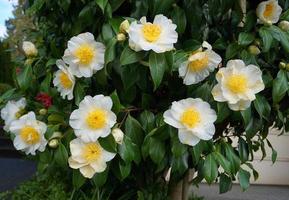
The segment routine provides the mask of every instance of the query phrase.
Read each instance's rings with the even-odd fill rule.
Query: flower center
[[[86,44],[84,44],[82,45],[76,49],[75,54],[75,55],[79,60],[80,63],[84,65],[86,65],[90,64],[94,56],[94,52],[92,47]]]
[[[20,136],[23,141],[28,144],[32,145],[38,143],[40,140],[40,135],[36,129],[30,126],[26,126],[22,128],[20,132]]]
[[[100,109],[96,109],[92,111],[87,115],[86,122],[89,127],[89,128],[94,129],[98,129],[103,128],[106,122],[106,114],[104,110]]]
[[[237,93],[242,93],[246,91],[247,89],[247,78],[243,75],[233,75],[230,77],[228,77],[228,79],[226,83],[227,88],[232,92],[236,94]]]
[[[149,42],[154,42],[159,39],[161,32],[161,27],[158,25],[147,23],[148,24],[144,24],[142,28],[143,35],[145,39]]]
[[[268,3],[265,8],[264,12],[263,13],[264,17],[268,18],[268,17],[272,16],[274,10],[274,6],[273,3]]]
[[[201,121],[200,114],[195,108],[188,108],[188,109],[184,111],[182,115],[180,120],[182,124],[183,124],[189,127],[189,128],[193,128],[196,127],[197,124]]]
[[[99,144],[95,143],[89,143],[85,145],[83,149],[83,156],[87,162],[92,162],[98,160],[100,158],[102,150]]]
[[[189,67],[188,65],[190,71],[193,72],[197,72],[201,71],[207,67],[209,62],[209,59],[207,54],[205,52],[205,54],[202,58],[194,60],[189,63]]]
[[[62,71],[59,78],[60,78],[61,85],[66,89],[67,89],[71,88],[73,83],[72,82],[67,74],[63,72]]]

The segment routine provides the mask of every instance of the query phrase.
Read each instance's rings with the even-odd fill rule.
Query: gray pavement
[[[251,185],[249,189],[243,193],[239,185],[233,185],[232,189],[230,192],[223,194],[219,194],[219,186],[216,184],[210,186],[203,184],[201,184],[199,188],[193,188],[195,193],[199,196],[201,196],[205,197],[205,200],[289,200],[289,186],[279,186],[257,185]]]

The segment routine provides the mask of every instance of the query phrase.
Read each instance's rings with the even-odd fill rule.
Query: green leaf
[[[254,106],[260,116],[261,117],[267,120],[269,120],[271,111],[271,108],[269,103],[265,97],[260,95],[256,95],[256,100],[254,102]]]
[[[238,147],[240,159],[242,162],[243,163],[247,161],[248,161],[249,152],[248,145],[245,140],[241,137],[239,139],[239,145]]]
[[[218,102],[217,105],[217,119],[216,123],[220,123],[224,121],[231,113],[231,111],[228,107],[227,103],[223,103],[222,101],[222,103]]]
[[[218,152],[214,152],[213,154],[214,158],[217,162],[218,164],[222,166],[222,167],[225,171],[226,173],[231,174],[231,165],[229,161],[220,153]]]
[[[17,80],[19,87],[23,90],[27,90],[29,87],[31,83],[31,81],[33,78],[32,69],[31,65],[26,65],[22,73],[17,76]]]
[[[175,157],[179,157],[183,155],[187,150],[187,146],[179,142],[178,138],[177,137],[176,135],[175,139],[172,140],[172,152]]]
[[[156,14],[161,14],[166,13],[169,8],[173,5],[174,0],[155,0],[151,1],[151,2],[153,6],[153,16],[158,15]]]
[[[150,71],[154,84],[154,90],[156,90],[158,88],[162,81],[164,73],[167,67],[166,59],[164,53],[159,54],[152,51],[149,56],[149,65]]]
[[[115,47],[117,43],[117,42],[116,38],[113,37],[109,42],[106,49],[105,54],[105,63],[106,65],[115,59]]]
[[[149,154],[154,163],[159,164],[164,158],[166,151],[165,147],[165,143],[164,142],[152,137],[150,139],[149,150]]]
[[[110,96],[113,102],[113,104],[112,111],[116,114],[118,114],[123,108],[124,110],[124,107],[120,102],[117,92],[118,91],[114,91]]]
[[[140,122],[144,130],[148,133],[152,130],[154,129],[155,125],[155,117],[153,113],[149,111],[146,110],[142,112],[140,116]]]
[[[259,29],[259,34],[262,40],[263,48],[263,52],[268,52],[271,46],[273,41],[273,37],[270,32],[266,27],[263,27]]]
[[[95,0],[98,6],[100,7],[103,12],[104,12],[104,10],[108,2],[108,0]]]
[[[239,34],[238,39],[238,44],[244,46],[246,46],[250,44],[254,41],[254,35],[250,33],[247,33],[243,32]]]
[[[244,122],[244,127],[247,127],[249,124],[252,118],[251,119],[252,114],[251,107],[247,108],[246,110],[242,111],[241,112],[242,117]]]
[[[232,59],[234,57],[238,54],[241,48],[237,43],[232,43],[227,47],[226,51],[226,55],[225,56],[226,60]]]
[[[272,94],[273,98],[273,103],[276,104],[280,102],[284,97],[285,96],[287,91],[288,91],[288,82],[286,74],[286,72],[282,70],[280,70],[277,75],[277,77],[278,78],[274,79],[273,84]]]
[[[84,184],[86,180],[84,176],[78,171],[80,170],[73,170],[72,182],[74,187],[75,188],[77,189],[82,188],[80,187]]]
[[[231,170],[229,170],[233,173],[231,174],[236,174],[240,168],[240,160],[238,156],[236,154],[234,150],[230,145],[226,143],[222,143],[222,144],[225,148],[225,158],[229,161],[231,166]]]
[[[121,178],[121,180],[123,180],[130,174],[131,170],[131,164],[129,164],[131,163],[127,164],[124,162],[119,162],[119,167]]]
[[[75,104],[78,106],[81,101],[83,100],[86,93],[85,92],[85,86],[79,82],[77,82],[75,86],[74,92]]]
[[[98,140],[101,146],[102,147],[107,151],[115,153],[117,150],[117,145],[114,138],[112,134],[109,134],[107,137],[103,138],[99,138]]]
[[[130,162],[134,161],[138,164],[140,162],[141,158],[139,147],[135,144],[133,143],[129,137],[125,136],[122,144],[120,146],[119,144],[119,149],[118,151],[121,157],[126,163],[130,163]]]
[[[92,180],[95,186],[99,188],[99,187],[103,186],[106,182],[109,170],[108,169],[107,167],[105,171],[100,173],[96,173],[93,177]]]
[[[51,73],[47,73],[46,77],[45,78],[42,82],[40,86],[40,91],[47,93],[49,93],[50,89],[50,85],[51,83],[52,77]]]
[[[136,144],[140,147],[142,145],[143,141],[144,135],[142,127],[137,120],[130,115],[129,115],[126,120],[125,125],[125,134],[129,137],[131,138],[132,142]]]
[[[220,194],[228,192],[230,189],[231,191],[232,185],[232,179],[228,176],[226,174],[222,173],[220,176],[219,191]]]
[[[273,37],[280,42],[282,46],[288,54],[289,50],[289,35],[280,29],[279,27],[273,25],[269,27],[268,28],[268,29]]]
[[[213,154],[210,154],[206,157],[203,168],[204,177],[208,184],[210,184],[217,178],[218,172],[217,164],[213,156]]]
[[[66,167],[67,165],[68,159],[68,155],[67,151],[65,147],[61,142],[56,150],[55,155],[55,159],[56,163],[60,165],[61,166]]]
[[[239,182],[241,187],[244,191],[249,188],[250,184],[249,179],[250,181],[250,173],[248,171],[244,170],[241,167],[238,174],[238,176]]]
[[[123,51],[120,57],[120,64],[122,65],[126,65],[134,63],[139,61],[144,58],[145,55],[144,52],[138,52],[134,51],[128,46],[126,46],[126,47]]]
[[[184,32],[186,28],[187,21],[185,13],[183,9],[177,6],[175,6],[172,12],[172,21],[177,25],[177,29],[176,29],[179,34],[185,33]]]

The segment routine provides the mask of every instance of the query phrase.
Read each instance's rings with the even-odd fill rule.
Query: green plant
[[[30,114],[12,122],[15,128],[9,130],[17,134],[22,133],[17,127],[22,126],[27,116],[40,126],[36,120],[47,123],[47,131],[41,130],[45,136],[41,143],[44,147],[48,141],[48,146],[40,153],[36,152],[39,172],[43,173],[51,166],[53,171],[60,167],[65,169],[62,176],[70,177],[75,191],[85,188],[100,188],[105,191],[109,188],[112,200],[124,195],[123,199],[176,199],[188,197],[185,192],[174,193],[179,182],[186,188],[188,184],[198,185],[204,179],[210,184],[219,180],[221,193],[229,191],[233,181],[239,179],[241,186],[244,190],[248,188],[251,174],[257,179],[258,175],[251,162],[254,158],[254,152],[260,149],[266,157],[265,144],[272,148],[272,161],[275,162],[277,154],[267,137],[270,127],[278,128],[282,133],[289,130],[288,112],[288,70],[289,34],[284,25],[279,27],[275,25],[277,11],[284,8],[280,20],[289,21],[288,1],[263,2],[259,1],[248,1],[244,10],[244,1],[218,0],[109,0],[56,1],[36,0],[31,2],[25,12],[35,19],[36,31],[31,34],[28,39],[34,42],[38,50],[37,56],[27,58],[23,70],[17,77],[17,88],[9,91],[0,97],[1,107],[9,100],[25,96],[27,100],[26,112],[35,111],[36,119]],[[151,23],[155,18],[164,20],[165,26],[146,23],[143,17],[141,26],[139,21],[144,15]],[[31,143],[37,141],[37,134],[33,134],[30,128],[22,132],[26,139],[32,137]],[[107,157],[93,167],[89,163],[98,159],[99,152],[105,152]],[[96,109],[88,110],[89,106],[98,102],[106,102]],[[190,169],[194,169],[198,174],[192,181],[189,177]],[[88,148],[84,148],[86,142],[97,138],[99,143],[95,142]],[[23,150],[27,153],[35,153],[28,144]],[[107,119],[111,127],[102,131]],[[89,131],[96,129],[101,129],[97,136]],[[16,111],[18,117],[24,114],[22,108]],[[100,57],[96,61],[92,61],[97,52]],[[78,156],[84,156],[88,164],[83,162]],[[194,105],[184,111],[184,105]],[[93,52],[92,44],[97,46],[97,51]],[[85,69],[90,61],[94,66]],[[194,77],[187,77],[188,69]],[[74,149],[83,149],[83,155]],[[109,134],[111,129],[116,130],[114,134]],[[56,85],[64,99],[59,96]],[[166,37],[159,39],[165,31]],[[114,106],[110,109],[110,102],[110,98]],[[202,120],[202,126],[195,130]],[[120,128],[124,133],[123,141],[121,134]],[[68,93],[64,93],[64,88],[69,89]],[[55,64],[62,69],[57,71]],[[233,139],[239,143],[234,146]],[[64,61],[58,61],[64,55]],[[60,81],[63,87],[59,90]],[[90,41],[82,45],[82,41]],[[197,76],[193,73],[201,71]]]

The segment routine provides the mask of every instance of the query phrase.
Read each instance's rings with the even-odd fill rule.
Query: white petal
[[[90,167],[92,166],[86,165],[88,166],[84,166],[80,168],[80,173],[86,178],[87,178],[91,179],[94,175],[96,173],[94,169],[95,168]]]
[[[178,134],[179,139],[181,143],[186,144],[192,146],[194,146],[199,143],[200,139],[194,135],[190,132],[183,129],[179,129]]]

